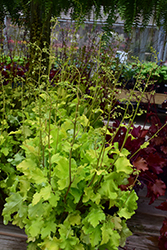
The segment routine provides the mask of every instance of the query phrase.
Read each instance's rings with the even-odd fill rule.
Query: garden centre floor
[[[145,197],[145,190],[140,192],[140,198],[138,202],[138,208],[136,213],[128,223],[130,228],[133,233],[127,240],[126,246],[123,248],[119,248],[119,250],[125,249],[128,250],[153,250],[158,249],[158,243],[159,231],[162,226],[162,223],[165,216],[167,217],[167,212],[156,209],[155,207],[162,203],[161,202],[165,200],[165,198],[161,198],[155,201],[152,205],[148,205],[149,199]],[[27,238],[23,230],[21,230],[15,226],[10,224],[6,226],[2,224],[2,217],[0,217],[0,250],[26,250],[27,248],[26,240]]]

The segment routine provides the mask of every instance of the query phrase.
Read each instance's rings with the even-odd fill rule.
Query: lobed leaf
[[[33,195],[32,205],[35,205],[43,198],[44,201],[49,199],[51,196],[51,187],[49,186],[45,186],[47,187],[42,188],[38,194],[38,192]]]
[[[86,218],[87,218],[88,222],[95,228],[99,223],[100,222],[104,220],[105,220],[106,217],[103,211],[99,208],[94,208],[90,209],[90,211]]]
[[[101,245],[108,243],[111,237],[113,237],[114,227],[114,223],[112,223],[109,221],[108,220],[105,224],[104,222],[101,228],[102,234],[102,238]]]
[[[18,193],[13,193],[7,198],[6,199],[6,205],[5,203],[4,208],[2,214],[4,217],[4,224],[6,225],[11,218],[10,215],[14,213],[14,212],[18,212],[18,211],[23,205],[23,197]]]
[[[39,168],[37,166],[35,162],[31,159],[27,159],[23,161],[17,166],[17,169],[24,173],[24,174],[28,179],[33,180],[33,182],[37,184],[41,184],[42,182],[46,183],[47,181],[46,177],[44,176],[44,172]]]
[[[127,174],[131,174],[133,171],[132,166],[130,162],[127,158],[123,157],[119,157],[116,161],[115,164],[116,170],[119,174],[121,172],[125,172]]]

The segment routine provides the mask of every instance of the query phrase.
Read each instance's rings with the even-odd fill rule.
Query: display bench
[[[143,95],[143,96],[141,100],[144,103],[148,103],[148,101],[155,104],[160,105],[167,100],[167,93],[154,93],[154,94],[150,92],[145,92]],[[130,91],[132,91],[133,90],[119,89],[118,90],[117,94],[116,92],[116,96],[118,99],[122,99],[124,98],[128,100],[129,99]],[[135,97],[130,100],[132,101],[136,101],[141,95],[142,94],[138,91],[133,91],[133,96]]]

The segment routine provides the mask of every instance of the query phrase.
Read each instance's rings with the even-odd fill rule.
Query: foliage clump
[[[13,223],[21,227],[25,227],[25,231],[28,236],[29,245],[29,249],[35,246],[41,249],[104,249],[108,248],[116,249],[120,244],[123,245],[126,237],[131,234],[125,223],[133,214],[137,206],[136,202],[137,196],[133,190],[123,191],[118,187],[123,183],[126,184],[129,176],[132,172],[132,167],[130,163],[127,159],[128,151],[124,150],[120,153],[117,143],[110,147],[105,147],[104,133],[107,134],[107,127],[97,128],[93,128],[85,114],[86,106],[83,100],[79,98],[70,99],[73,93],[64,91],[61,85],[58,91],[52,90],[47,93],[44,92],[40,94],[39,100],[30,105],[32,110],[24,121],[24,125],[31,131],[35,129],[33,136],[24,140],[21,148],[25,153],[19,164],[16,167],[17,171],[11,179],[11,187],[8,187],[9,195],[3,211],[4,220],[5,224],[12,220]],[[115,213],[111,214],[105,213],[105,206],[108,201],[108,212],[113,206],[117,208]],[[109,151],[113,156],[111,159],[108,155]],[[41,107],[41,113],[39,113],[39,107]]]

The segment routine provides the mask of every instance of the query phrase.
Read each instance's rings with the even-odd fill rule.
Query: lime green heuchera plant
[[[119,245],[123,246],[126,239],[131,233],[126,224],[127,219],[131,218],[137,207],[137,196],[134,190],[121,190],[120,185],[128,183],[128,178],[133,170],[131,165],[127,157],[129,153],[126,149],[120,151],[117,142],[113,145],[106,147],[105,142],[105,137],[108,132],[107,126],[94,128],[88,115],[88,108],[85,103],[85,99],[80,98],[78,90],[72,97],[72,93],[60,88],[57,91],[41,92],[39,99],[31,103],[32,111],[25,113],[24,126],[30,130],[34,134],[26,137],[21,147],[24,154],[24,158],[17,166],[17,175],[13,176],[12,185],[8,189],[9,194],[3,212],[5,225],[10,221],[21,228],[25,228],[25,231],[28,237],[28,249],[57,250],[93,250],[97,249],[102,250],[108,249],[117,250]],[[109,214],[105,211],[115,208],[115,212]]]

